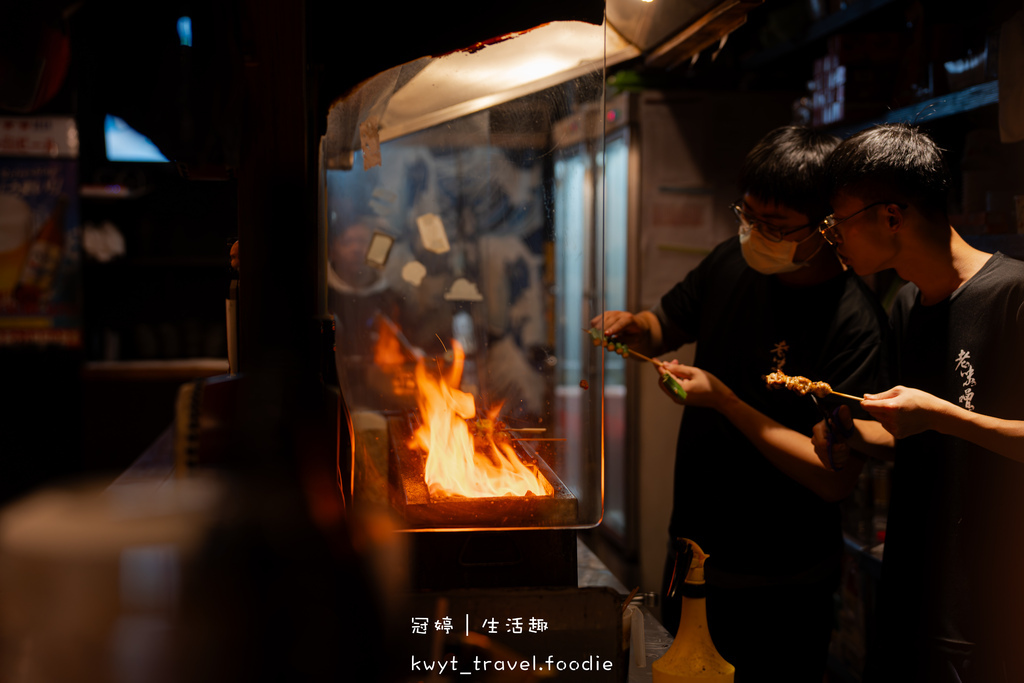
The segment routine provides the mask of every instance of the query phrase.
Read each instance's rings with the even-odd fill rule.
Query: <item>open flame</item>
[[[534,465],[523,462],[509,443],[496,436],[492,427],[497,411],[483,420],[477,419],[474,395],[458,390],[466,357],[460,344],[453,342],[454,360],[448,373],[435,378],[428,374],[422,359],[417,362],[415,373],[418,405],[421,421],[409,445],[427,453],[424,476],[430,495],[457,495],[475,498],[528,495],[544,496],[553,494],[553,488]]]
[[[392,323],[382,316],[378,316],[377,321],[378,340],[374,347],[374,364],[381,367],[398,366],[406,362],[408,358],[398,334],[397,330]]]

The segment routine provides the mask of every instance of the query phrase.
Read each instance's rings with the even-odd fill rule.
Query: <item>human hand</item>
[[[934,428],[934,423],[938,416],[947,410],[952,404],[926,392],[902,386],[897,386],[878,394],[866,394],[861,404],[864,409],[895,438],[900,439]]]
[[[842,469],[850,455],[851,449],[848,439],[853,434],[854,426],[852,414],[848,406],[840,405],[831,413],[831,417],[822,420],[813,427],[812,434],[812,442],[816,454],[823,464],[831,469],[836,470]]]
[[[693,366],[688,366],[674,360],[661,363],[656,368],[660,375],[667,372],[674,378],[686,393],[685,399],[680,397],[662,382],[658,383],[661,388],[673,401],[682,405],[692,405],[717,409],[727,400],[733,396],[733,392],[724,383],[711,373]]]
[[[615,336],[621,343],[632,346],[645,340],[649,330],[640,318],[627,311],[606,311],[601,315],[595,316],[590,322],[592,327],[599,330],[607,337]]]
[[[230,258],[230,267],[237,271],[239,268],[239,243],[237,240],[231,245],[229,254]]]

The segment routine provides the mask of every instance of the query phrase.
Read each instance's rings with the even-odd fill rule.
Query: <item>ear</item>
[[[885,205],[886,217],[889,229],[891,233],[896,233],[903,227],[906,217],[904,213],[904,207],[899,204],[893,203]]]

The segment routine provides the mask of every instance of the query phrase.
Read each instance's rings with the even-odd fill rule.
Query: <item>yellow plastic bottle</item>
[[[697,544],[688,539],[678,539],[685,547],[685,552],[680,553],[673,582],[678,581],[678,573],[685,559],[689,558],[685,579],[679,589],[682,593],[679,628],[672,644],[664,655],[653,663],[653,683],[733,683],[735,667],[724,659],[715,648],[709,632],[706,613],[706,591],[704,577],[704,562],[708,557]]]

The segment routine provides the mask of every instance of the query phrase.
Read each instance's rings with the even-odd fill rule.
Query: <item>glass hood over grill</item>
[[[578,528],[601,522],[603,489],[603,348],[591,342],[589,320],[603,311],[605,241],[602,221],[582,220],[602,215],[603,193],[573,175],[599,172],[587,166],[568,170],[558,163],[568,149],[586,145],[591,159],[603,159],[604,85],[610,32],[604,27],[568,21],[558,51],[571,44],[575,64],[557,75],[539,73],[544,61],[542,27],[447,56],[403,65],[372,79],[333,105],[321,150],[322,310],[335,318],[337,375],[352,422],[355,447],[352,505],[390,505],[408,530]],[[453,66],[468,83],[464,102],[438,102],[433,110],[406,93]],[[501,72],[516,76],[518,84],[497,89]],[[488,61],[484,71],[468,76],[475,58]],[[614,43],[616,60],[629,55],[628,45]]]

